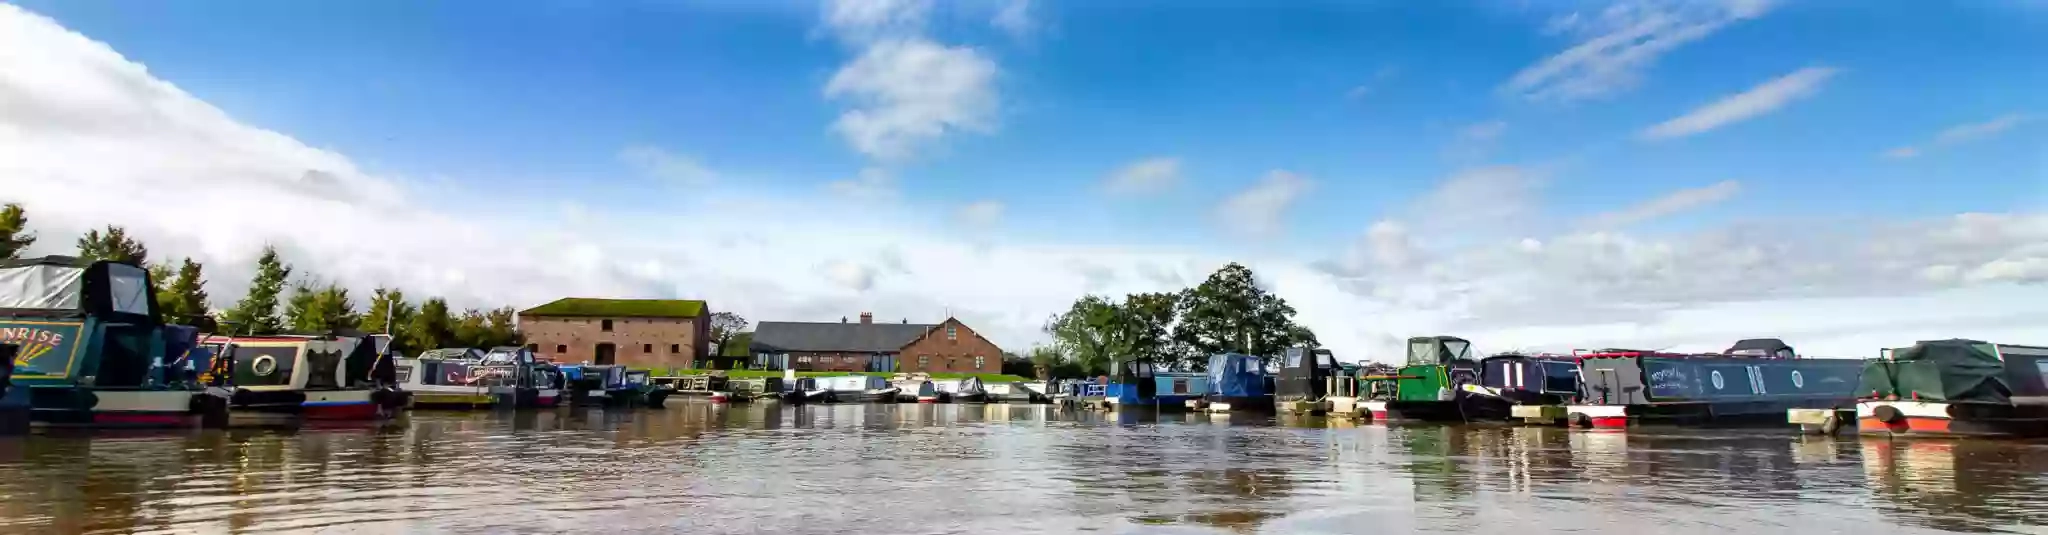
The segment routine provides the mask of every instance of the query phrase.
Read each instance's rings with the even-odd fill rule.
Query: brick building
[[[935,324],[875,323],[871,313],[863,312],[857,324],[843,319],[839,322],[762,322],[756,326],[749,348],[754,355],[756,367],[807,371],[941,372],[1000,373],[1003,355],[1001,349],[954,317]]]
[[[518,325],[531,350],[539,356],[563,363],[620,364],[635,367],[692,367],[698,359],[708,356],[710,333],[709,308],[702,300],[606,299],[565,298],[520,312]]]

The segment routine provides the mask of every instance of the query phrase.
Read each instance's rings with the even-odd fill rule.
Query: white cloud
[[[933,2],[929,0],[828,0],[822,4],[823,12],[822,17],[827,27],[845,41],[859,43],[872,40],[921,32],[926,24]]]
[[[1691,1],[1640,0],[1616,2],[1593,17],[1576,13],[1552,19],[1546,30],[1552,33],[1574,33],[1581,38],[1575,46],[1520,70],[1500,88],[1503,92],[1534,100],[1569,101],[1609,96],[1638,86],[1644,71],[1653,66],[1661,56],[1684,45],[1706,37],[1736,22],[1761,16],[1770,6],[1766,0]]]
[[[680,199],[583,197],[574,189],[543,199],[365,172],[346,157],[236,120],[105,47],[12,5],[0,4],[0,51],[35,50],[35,54],[0,54],[0,201],[23,202],[40,237],[35,254],[69,253],[71,235],[109,223],[125,225],[160,257],[190,256],[205,263],[216,307],[238,300],[262,245],[276,243],[298,269],[365,291],[380,284],[398,286],[415,296],[446,295],[458,306],[534,305],[563,296],[701,298],[755,320],[826,320],[870,310],[882,318],[931,319],[951,311],[1008,349],[1028,348],[1044,319],[1086,291],[1114,294],[1177,289],[1193,283],[1232,258],[1208,253],[1114,245],[965,241],[922,214],[950,212],[904,201],[873,203],[736,191],[736,179]],[[1541,180],[1520,168],[1504,167],[1458,172],[1401,218],[1375,223],[1357,240],[1357,269],[1340,269],[1282,256],[1243,258],[1342,358],[1398,359],[1401,337],[1447,332],[1472,337],[1484,348],[1610,345],[1715,349],[1741,336],[1779,335],[1814,354],[1864,355],[1879,345],[1954,336],[2023,341],[2048,314],[2048,213],[1978,214],[1893,222],[1767,221],[1652,239],[1615,232],[1546,233],[1536,224],[1493,224],[1514,234],[1478,241],[1454,239],[1464,227],[1437,223],[1506,205],[1532,216]],[[1264,179],[1238,212],[1277,216],[1308,188],[1308,180],[1278,171]],[[888,184],[887,172],[875,170],[849,182],[858,185]]]
[[[1478,162],[1486,159],[1498,139],[1507,132],[1508,122],[1501,120],[1489,120],[1465,126],[1458,129],[1452,142],[1448,144],[1444,150],[1444,155],[1447,159],[1458,162]]]
[[[946,46],[920,37],[883,40],[868,46],[855,60],[836,72],[823,91],[828,98],[850,100],[853,105],[832,125],[858,152],[885,162],[910,157],[919,146],[955,131],[985,132],[991,130],[998,97],[993,85],[997,70],[996,64],[970,48]]]
[[[1666,139],[1693,135],[1775,111],[1794,100],[1815,94],[1822,84],[1836,73],[1837,69],[1822,67],[1808,67],[1766,82],[1741,93],[1729,96],[1680,116],[1646,129],[1641,135],[1646,139]]]
[[[642,145],[634,145],[622,149],[618,155],[620,160],[651,177],[687,185],[704,185],[716,179],[716,173],[704,166],[694,157],[672,153],[658,147]]]
[[[1131,163],[1110,174],[1104,182],[1103,189],[1113,195],[1139,195],[1160,193],[1175,187],[1180,180],[1181,162],[1179,158],[1169,157],[1154,157]]]
[[[855,177],[829,182],[826,187],[830,192],[846,198],[858,200],[883,200],[892,199],[897,195],[895,178],[886,170],[875,166],[862,169]]]
[[[1433,233],[1456,235],[1483,235],[1521,228],[1521,223],[1536,213],[1542,176],[1519,166],[1497,165],[1460,170],[1450,175],[1429,192],[1409,204],[1406,216],[1415,224]]]
[[[1733,197],[1741,191],[1741,185],[1738,181],[1729,180],[1698,188],[1685,189],[1620,210],[1597,215],[1589,219],[1585,226],[1595,229],[1611,229],[1625,227],[1639,222],[1651,220],[1718,203]]]
[[[1036,31],[1037,27],[1030,14],[1031,0],[1006,0],[990,22],[995,27],[1006,32],[1016,39],[1026,39]]]
[[[1217,207],[1217,219],[1224,227],[1233,231],[1256,237],[1271,237],[1282,229],[1289,207],[1312,187],[1312,183],[1308,180],[1285,170],[1271,170],[1250,187],[1227,198]]]
[[[960,209],[956,218],[963,224],[974,227],[989,227],[995,225],[1001,220],[1006,208],[1004,204],[998,201],[988,200],[983,200],[967,204]]]
[[[1459,138],[1476,141],[1488,141],[1496,139],[1506,132],[1508,124],[1500,119],[1472,124],[1460,129]]]
[[[2018,114],[2008,114],[1982,122],[1957,125],[1945,129],[1938,133],[1929,144],[1930,147],[1942,147],[1982,140],[1998,136],[2027,121],[2028,117]],[[1911,158],[1920,155],[1923,151],[1922,147],[1907,146],[1890,149],[1883,154],[1887,157],[1897,159]]]

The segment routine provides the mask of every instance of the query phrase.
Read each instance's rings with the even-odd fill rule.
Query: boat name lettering
[[[28,327],[8,327],[0,329],[0,343],[12,343],[20,346],[15,361],[16,365],[22,367],[28,366],[31,360],[43,356],[65,341],[64,334],[48,329]]]
[[[1650,380],[1652,389],[1659,390],[1684,389],[1688,380],[1687,376],[1680,370],[1676,368],[1666,368],[1651,373]]]

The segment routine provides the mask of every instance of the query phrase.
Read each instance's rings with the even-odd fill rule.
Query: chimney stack
[[[871,312],[862,312],[860,315],[860,319],[862,324],[872,324],[873,317]]]
[[[902,319],[902,324],[907,324],[907,317]]]
[[[848,321],[847,317],[843,316],[842,315],[842,320],[841,318],[842,323],[847,323]]]

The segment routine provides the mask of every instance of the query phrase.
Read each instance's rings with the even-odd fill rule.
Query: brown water
[[[37,436],[0,439],[0,532],[699,533],[1494,533],[1583,532],[1636,534],[2038,532],[2048,523],[2048,445],[2006,442],[1804,438],[1777,431],[1596,432],[1546,428],[1359,425],[1315,419],[1061,413],[1042,406],[960,405],[718,406],[685,400],[659,411],[564,410],[521,414],[418,413],[383,429],[322,429],[129,435]]]

